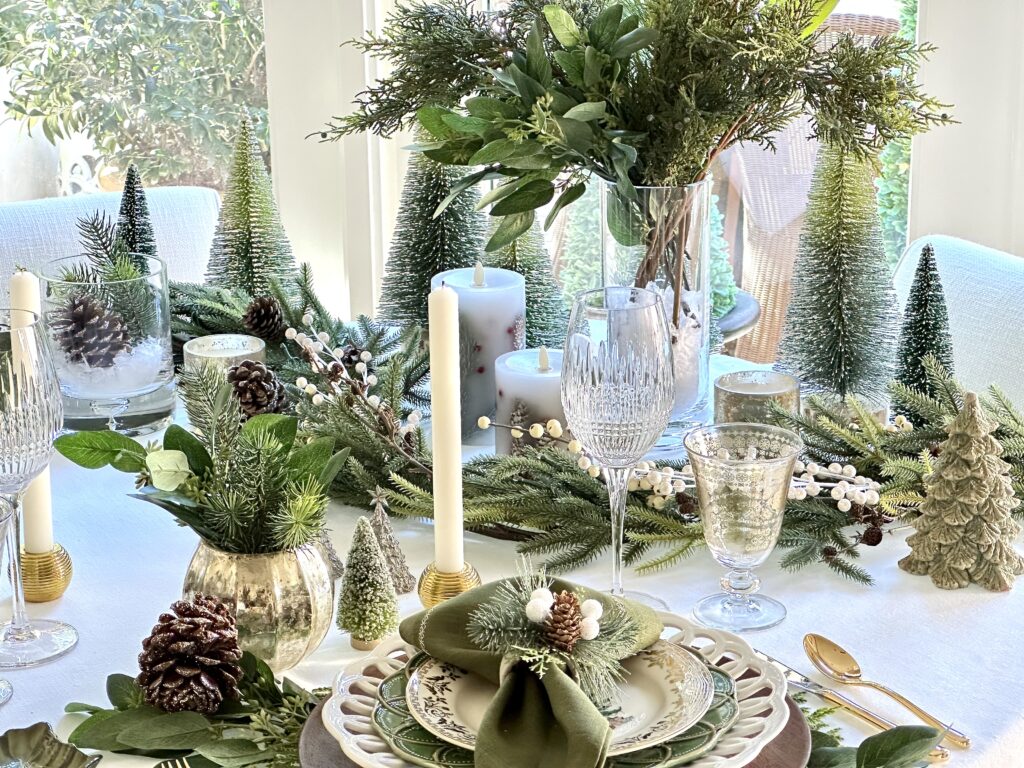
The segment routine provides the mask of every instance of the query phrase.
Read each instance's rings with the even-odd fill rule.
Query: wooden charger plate
[[[790,709],[790,716],[784,729],[761,753],[747,768],[805,768],[811,748],[811,737],[808,725],[800,709],[791,698],[787,697],[787,703]],[[336,740],[326,730],[321,717],[322,702],[310,716],[300,736],[299,751],[301,768],[359,768],[345,756]]]

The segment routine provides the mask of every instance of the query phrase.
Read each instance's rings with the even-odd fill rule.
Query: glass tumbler
[[[735,631],[764,629],[776,625],[786,617],[786,609],[780,602],[757,593],[761,582],[752,572],[765,561],[775,547],[781,528],[795,461],[803,449],[803,442],[795,433],[773,426],[743,423],[727,423],[695,429],[685,436],[684,443],[692,466],[706,543],[717,562],[730,570],[721,581],[723,592],[704,598],[694,608],[694,617],[704,625]]]

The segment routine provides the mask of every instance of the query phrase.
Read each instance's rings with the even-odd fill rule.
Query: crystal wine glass
[[[612,595],[622,596],[622,555],[628,484],[634,465],[652,448],[667,426],[674,399],[674,378],[670,335],[662,298],[652,291],[631,287],[612,286],[580,293],[572,310],[563,357],[561,392],[568,427],[590,457],[603,469],[609,495],[612,530]],[[667,608],[662,601],[647,595],[631,593],[630,597]]]
[[[0,505],[0,567],[4,561],[5,538],[3,534],[6,530],[12,516],[12,509],[7,505]],[[13,686],[8,680],[0,678],[0,706],[9,701],[13,694]]]
[[[26,614],[21,580],[20,555],[20,507],[22,498],[30,482],[43,471],[52,458],[54,438],[60,433],[63,413],[60,391],[53,365],[43,341],[37,315],[28,311],[0,309],[0,506],[8,508],[9,518],[5,526],[7,546],[10,553],[13,606],[12,620],[0,629],[0,669],[33,666],[58,657],[70,651],[77,642],[78,636],[74,628],[62,622],[42,619],[30,622]]]
[[[717,562],[731,570],[721,581],[724,592],[704,598],[694,608],[694,616],[705,625],[733,631],[765,629],[780,623],[786,616],[786,608],[774,599],[756,594],[761,581],[751,572],[766,560],[774,548],[780,533],[795,461],[803,449],[803,442],[795,433],[774,426],[743,423],[728,423],[694,429],[683,439],[692,466],[706,543]]]
[[[152,393],[171,382],[174,373],[171,342],[169,292],[165,265],[161,259],[140,254],[123,253],[106,262],[90,255],[66,257],[49,261],[41,272],[44,327],[62,391],[67,397],[88,401],[95,414],[108,418],[109,430],[117,430],[117,418],[128,408],[130,399]]]

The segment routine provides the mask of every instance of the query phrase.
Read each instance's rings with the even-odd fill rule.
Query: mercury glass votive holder
[[[773,401],[790,413],[797,414],[800,409],[800,386],[798,380],[789,375],[769,370],[749,370],[724,374],[716,379],[714,385],[714,423],[771,423],[771,405]]]
[[[266,346],[264,341],[256,337],[239,334],[218,334],[192,339],[185,343],[183,350],[185,368],[191,368],[201,365],[207,365],[227,373],[228,369],[244,361],[265,362]]]

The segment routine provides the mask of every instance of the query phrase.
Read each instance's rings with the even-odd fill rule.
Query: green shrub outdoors
[[[62,4],[46,0],[0,0],[0,72],[8,70],[11,97],[2,107],[7,116],[26,121],[30,130],[41,130],[51,142],[79,131],[90,136],[103,163],[123,170],[134,161],[147,184],[194,184],[221,187],[228,169],[233,137],[244,113],[251,114],[267,161],[266,84],[262,0],[179,0],[175,2],[145,2],[141,0],[68,0]]]
[[[893,268],[907,245],[907,232],[909,189],[909,172],[911,155],[909,138],[891,141],[880,154],[881,173],[876,182],[879,213],[881,221],[887,263]],[[900,36],[914,41],[916,37],[918,0],[900,0]]]

